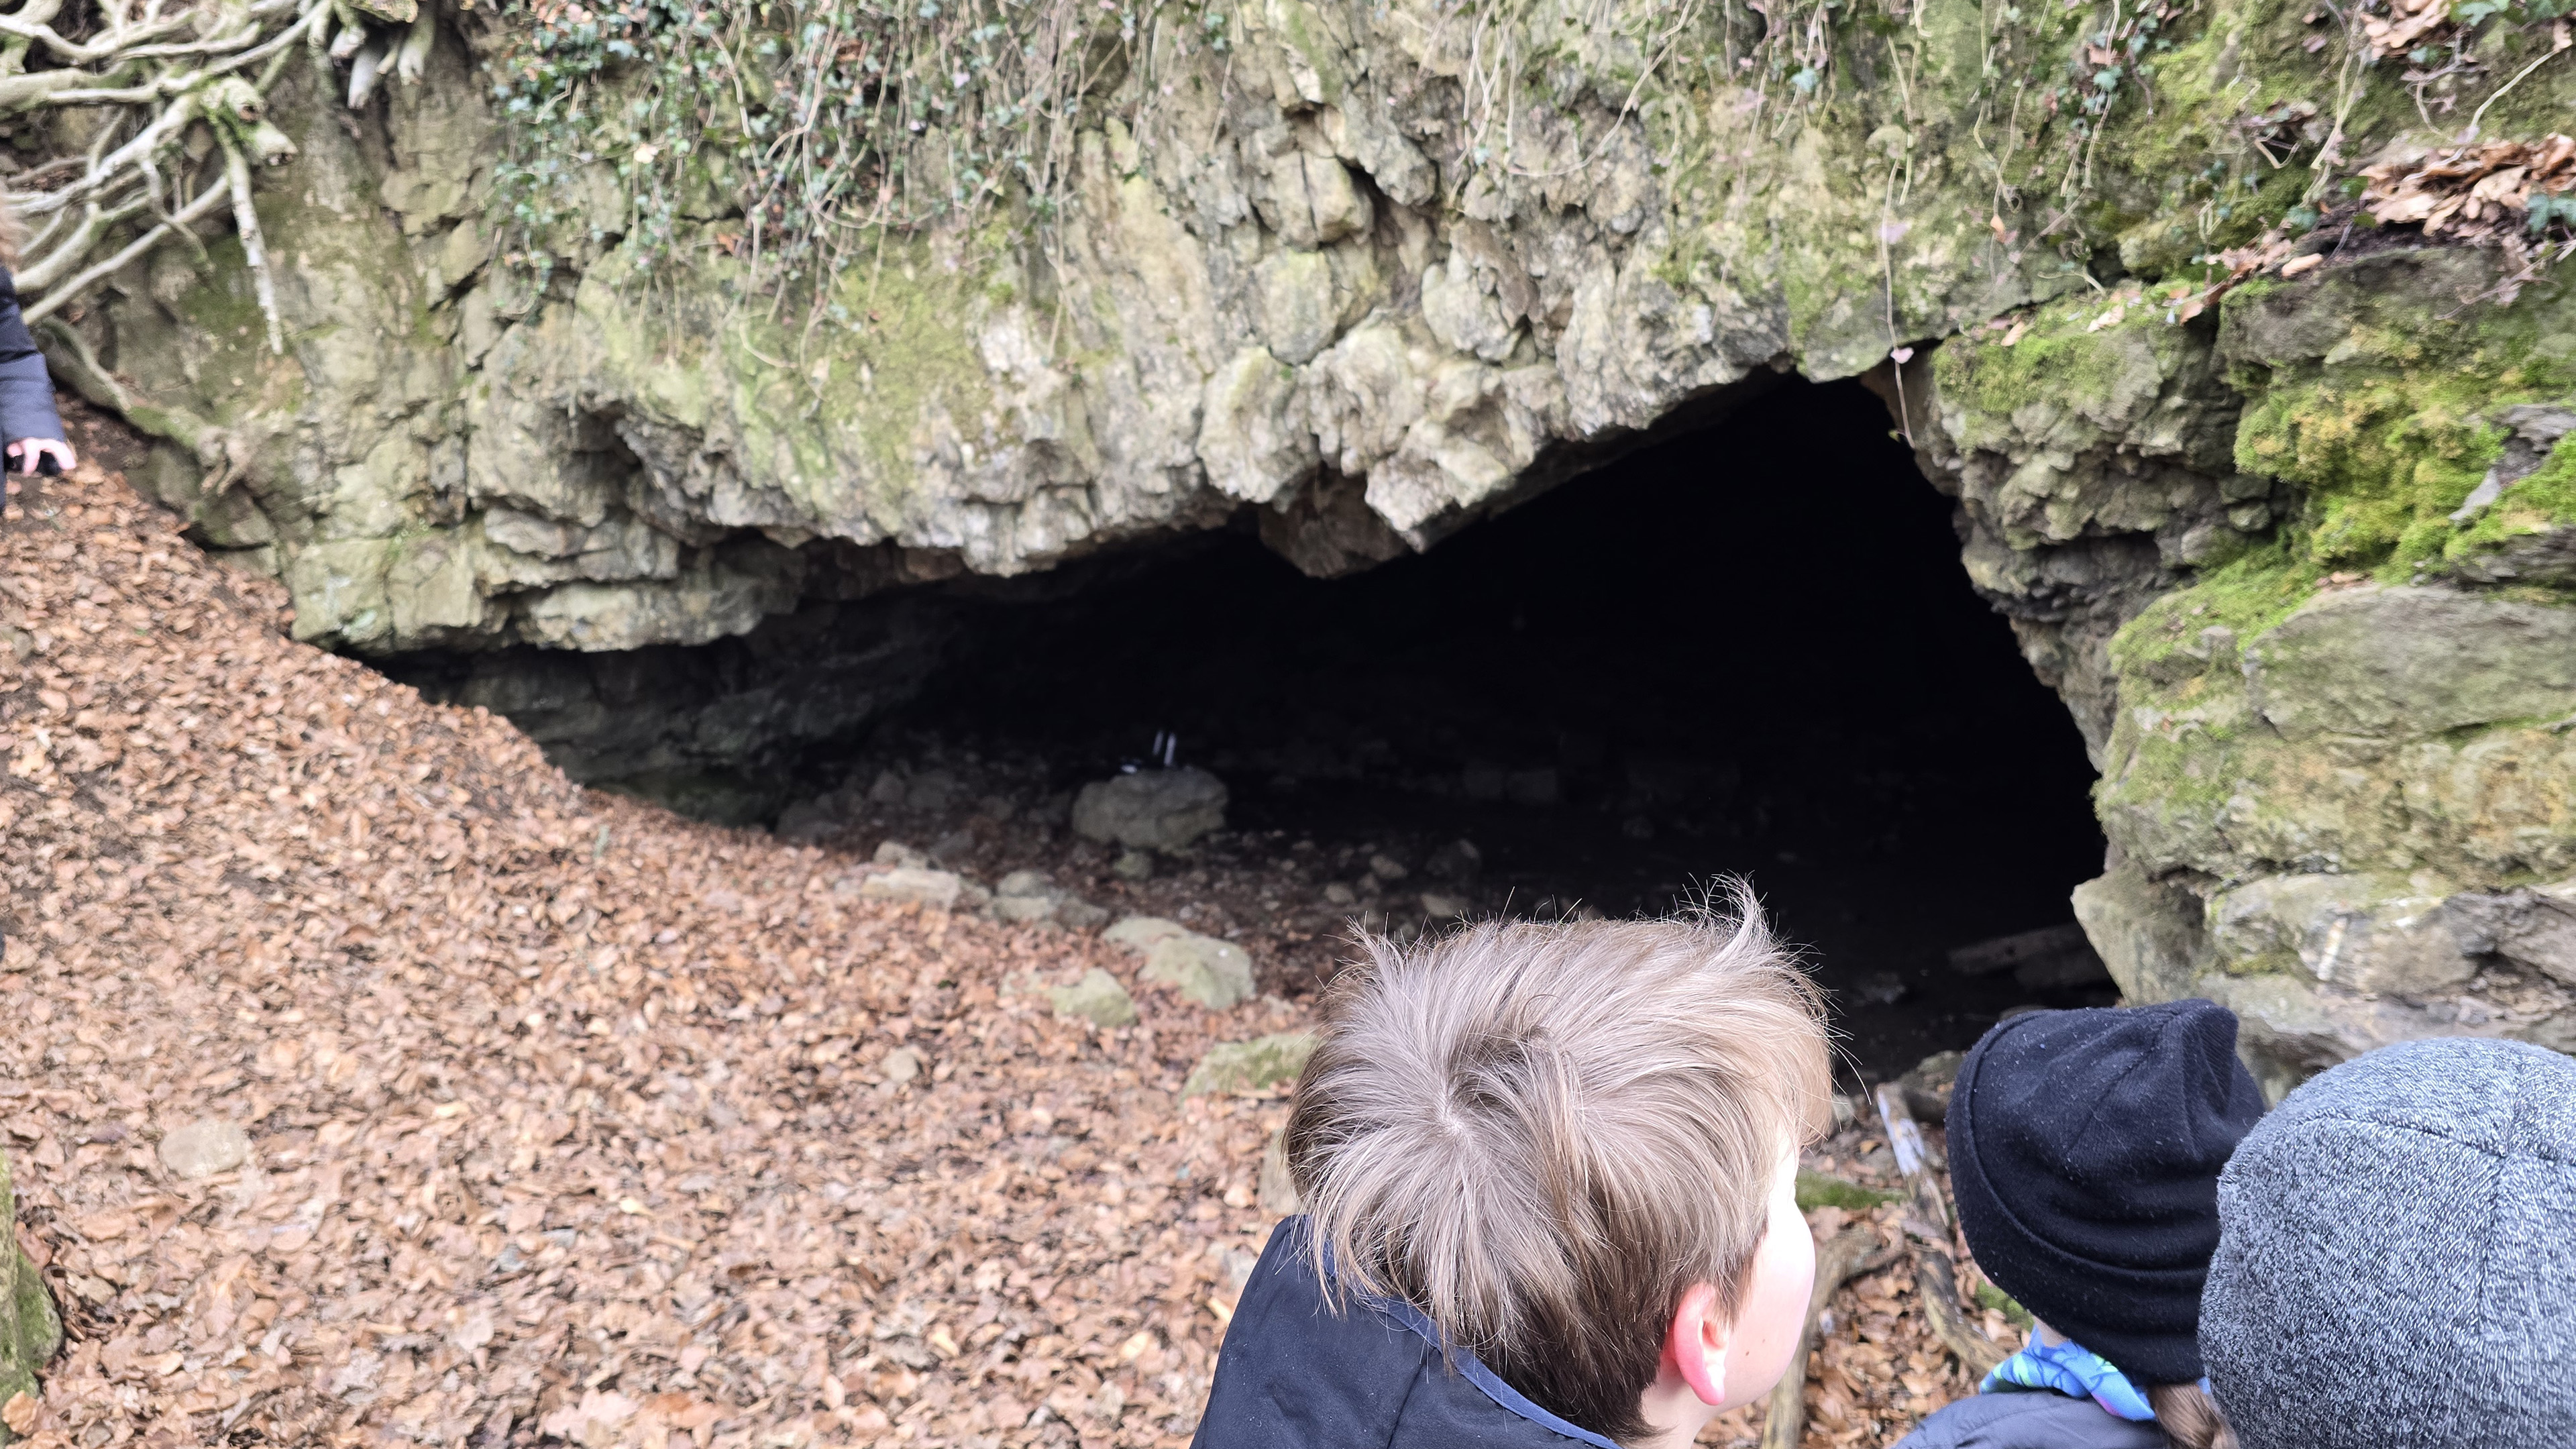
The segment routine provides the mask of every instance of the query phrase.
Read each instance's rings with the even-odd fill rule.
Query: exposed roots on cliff
[[[297,148],[267,117],[265,97],[304,40],[318,62],[354,58],[350,104],[361,104],[382,73],[417,81],[432,22],[415,0],[257,0],[250,5],[110,3],[67,10],[65,0],[25,0],[0,18],[0,114],[15,115],[77,107],[106,113],[106,123],[79,127],[78,149],[17,170],[10,179],[8,204],[30,229],[13,272],[31,324],[62,308],[88,287],[177,236],[203,248],[196,228],[228,207],[243,241],[273,351],[284,352],[283,334],[251,196],[254,170],[289,161]]]

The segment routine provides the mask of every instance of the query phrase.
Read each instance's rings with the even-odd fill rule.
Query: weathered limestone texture
[[[2074,713],[2096,758],[2113,858],[2076,907],[2133,996],[2207,992],[2235,1004],[2274,1083],[2396,1035],[2491,1030],[2576,1047],[2568,881],[2576,871],[2576,613],[2576,311],[2558,271],[2363,224],[2334,207],[2362,157],[2422,153],[2427,96],[2480,112],[2488,136],[2538,138],[2576,101],[2576,67],[2526,68],[2551,42],[2546,26],[2474,21],[2484,65],[2410,93],[2395,64],[2358,65],[2358,36],[2275,0],[2031,10],[1935,0],[1762,16],[1738,7],[1260,0],[1230,10],[1223,45],[1174,38],[1082,99],[1062,206],[1042,228],[1010,207],[872,241],[796,302],[751,288],[719,154],[666,257],[631,237],[615,159],[565,161],[587,228],[529,239],[495,216],[493,164],[531,141],[491,104],[489,12],[446,11],[424,80],[351,117],[289,78],[274,109],[300,153],[259,195],[289,343],[271,356],[236,241],[153,252],[78,320],[78,338],[149,403],[128,412],[162,435],[150,482],[211,547],[287,583],[299,637],[377,657],[445,650],[440,688],[520,718],[580,774],[722,794],[728,768],[851,733],[918,687],[975,588],[1233,521],[1312,574],[1368,568],[1552,485],[1657,429],[1717,418],[1784,374],[1869,376],[1960,513],[1967,570]],[[2226,293],[2207,256],[2279,224],[2304,254]]]
[[[2372,1046],[2425,1033],[2494,1032],[2576,1049],[2576,606],[2546,564],[2567,546],[2559,407],[2576,383],[2570,295],[2553,277],[2502,308],[2491,300],[2500,264],[2470,252],[2386,251],[2228,298],[2212,327],[2126,321],[2095,331],[2099,302],[2043,308],[2005,365],[1991,344],[1954,343],[1931,365],[1939,432],[1923,451],[1967,505],[1970,567],[2093,730],[2111,869],[2077,893],[2078,913],[2128,994],[2149,999],[2208,994],[2246,1017],[2248,1049],[2276,1088]],[[2130,560],[2107,590],[2065,590],[2047,567],[2069,533]],[[2242,401],[2212,447],[2159,417],[2216,419],[2223,399]],[[2083,399],[2126,396],[2111,446]],[[2041,386],[2008,372],[2047,339]],[[2037,439],[2073,432],[2078,442],[2055,453]]]
[[[750,296],[711,219],[683,240],[681,267],[646,258],[622,233],[619,185],[606,162],[575,173],[605,231],[557,241],[551,274],[512,264],[486,205],[493,162],[515,144],[459,31],[441,30],[425,85],[396,88],[351,131],[289,77],[276,108],[303,151],[261,194],[291,340],[286,358],[266,356],[235,244],[163,250],[86,325],[102,357],[157,404],[215,424],[214,458],[164,447],[153,479],[208,541],[287,581],[300,637],[366,653],[521,644],[594,653],[731,638],[817,598],[845,600],[966,570],[1009,576],[1125,539],[1204,527],[1251,507],[1272,545],[1310,571],[1341,572],[1423,545],[1730,386],[1794,367],[1824,378],[1863,371],[1903,339],[1933,336],[2085,281],[2056,250],[1988,235],[1989,185],[1931,151],[1905,159],[1901,209],[1881,195],[1905,102],[1862,85],[1810,113],[1677,63],[1647,77],[1623,28],[1535,34],[1557,72],[1527,99],[1512,163],[1477,163],[1463,78],[1475,37],[1424,0],[1391,7],[1274,0],[1248,8],[1231,48],[1177,61],[1141,134],[1109,108],[1079,138],[1066,212],[1045,243],[969,229],[892,236],[825,291],[856,324],[819,324]],[[1945,110],[1918,122],[1937,132],[1976,121]],[[1962,65],[1936,44],[1917,65]]]
[[[1229,793],[1222,781],[1202,769],[1186,768],[1137,770],[1085,785],[1072,803],[1071,824],[1075,832],[1087,838],[1139,848],[1178,851],[1222,824]]]
[[[14,1238],[17,1202],[13,1176],[5,1154],[0,1154],[0,1223],[10,1224],[12,1234],[0,1267],[0,1404],[22,1393],[42,1397],[36,1373],[61,1347],[64,1335],[60,1315],[41,1274]]]

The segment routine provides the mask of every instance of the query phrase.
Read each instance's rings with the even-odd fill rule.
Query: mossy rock
[[[2036,1321],[2034,1316],[2014,1299],[1990,1282],[1979,1283],[1974,1295],[1979,1307],[2000,1313],[2016,1327],[2029,1332],[2034,1326]]]
[[[63,1328],[59,1313],[37,1269],[12,1237],[6,1246],[11,1280],[8,1293],[0,1296],[0,1405],[22,1393],[41,1395],[36,1371],[62,1347]],[[16,1209],[13,1171],[5,1153],[0,1153],[0,1221],[15,1227]],[[18,1436],[0,1428],[0,1444]]]
[[[1797,1175],[1795,1191],[1797,1205],[1802,1213],[1829,1206],[1856,1213],[1866,1212],[1879,1206],[1900,1200],[1903,1195],[1897,1192],[1870,1188],[1843,1178],[1801,1167]]]
[[[1104,1028],[1114,1028],[1132,1025],[1139,1018],[1132,999],[1122,984],[1102,968],[1093,967],[1072,987],[1050,987],[1045,992],[1057,1015],[1082,1019]]]
[[[1242,1042],[1224,1043],[1209,1050],[1194,1067],[1183,1087],[1184,1097],[1208,1093],[1228,1093],[1254,1091],[1296,1078],[1314,1049],[1314,1033],[1302,1030],[1278,1033]]]

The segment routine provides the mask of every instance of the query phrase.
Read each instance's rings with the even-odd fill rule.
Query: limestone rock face
[[[2473,1031],[2576,1048],[2576,737],[2576,599],[2498,560],[2536,557],[2567,525],[2528,507],[2506,526],[2492,514],[2555,464],[2557,410],[2528,402],[2531,360],[2576,305],[2560,288],[2521,297],[2517,309],[2444,330],[2430,315],[2441,287],[2484,287],[2490,264],[2471,254],[2398,252],[2227,304],[2209,330],[2165,329],[2152,347],[2107,330],[2048,333],[2045,308],[2017,346],[2056,349],[2030,364],[1989,343],[1947,347],[1925,378],[1940,429],[1926,452],[1967,504],[1970,573],[2014,617],[2028,650],[2086,722],[2103,773],[2096,800],[2112,849],[2111,869],[2076,892],[2077,915],[2131,999],[2208,995],[2239,1010],[2247,1053],[2274,1091],[2358,1051],[2412,1036]],[[2214,418],[2233,396],[2226,450],[2160,441],[2158,418]],[[2093,412],[2028,385],[2035,365],[2099,383]],[[2052,544],[2045,500],[2074,507],[2093,543]],[[2125,569],[2076,576],[2053,563],[2078,544],[2096,561],[2125,549]],[[2161,465],[2164,481],[2143,500],[2117,494]],[[2438,433],[2441,406],[2461,406],[2457,445]],[[2543,372],[2543,384],[2576,393],[2576,374]],[[2018,480],[1983,490],[2015,458]],[[2123,429],[2106,448],[2101,416]]]
[[[80,323],[101,361],[181,427],[155,455],[149,479],[206,541],[289,584],[299,637],[368,654],[513,645],[592,654],[738,638],[777,618],[965,572],[1012,576],[1120,543],[1250,515],[1270,545],[1314,573],[1346,572],[1421,546],[1617,450],[1682,407],[1718,408],[1791,366],[1823,378],[1862,372],[1898,345],[2082,284],[2044,247],[1992,241],[1988,181],[1935,158],[1913,164],[1900,226],[1883,219],[1884,127],[1917,105],[1862,84],[1828,113],[1786,110],[1755,76],[1686,83],[1669,56],[1638,70],[1649,14],[1509,17],[1515,47],[1558,57],[1547,93],[1520,100],[1507,162],[1471,89],[1482,41],[1429,1],[1273,0],[1234,19],[1222,46],[1179,47],[1084,103],[1056,224],[1020,245],[969,225],[894,234],[824,290],[838,311],[811,328],[743,295],[747,269],[717,244],[725,222],[683,220],[674,269],[621,231],[627,197],[611,158],[570,161],[562,179],[599,230],[556,239],[543,277],[491,205],[492,161],[533,143],[496,106],[467,22],[440,29],[421,85],[392,88],[352,129],[300,71],[283,80],[271,110],[301,150],[261,193],[289,349],[273,358],[238,324],[251,299],[237,253],[162,249]],[[1932,108],[1977,85],[1975,59],[1935,46],[1915,91]],[[1741,48],[1732,22],[1712,12],[1673,54]]]
[[[1965,568],[2085,733],[2112,859],[2075,902],[2098,951],[2134,997],[2206,992],[2237,1004],[2274,1084],[2382,1040],[2434,1031],[2497,1031],[2576,1046],[2563,888],[2576,874],[2576,449],[2576,305],[2564,267],[2524,275],[2491,251],[2318,229],[2297,259],[2218,297],[2192,260],[2289,220],[2375,147],[2405,149],[2419,104],[2395,73],[2279,42],[2277,6],[2215,0],[2159,22],[2151,63],[2099,68],[2074,19],[1945,1],[1749,27],[1739,6],[1455,7],[1424,0],[1266,0],[1229,11],[1223,41],[1170,46],[1081,97],[1047,225],[949,223],[869,237],[865,264],[819,279],[812,327],[770,305],[714,220],[738,179],[709,151],[714,206],[682,208],[672,267],[627,233],[618,159],[555,158],[592,231],[529,239],[495,214],[491,164],[540,142],[502,112],[455,11],[414,84],[352,118],[291,66],[271,108],[300,151],[259,193],[289,346],[269,354],[238,245],[159,249],[66,321],[161,437],[142,475],[205,545],[287,584],[299,638],[410,663],[424,688],[509,713],[574,770],[699,804],[739,794],[742,762],[849,737],[917,690],[960,623],[941,592],[1113,564],[1120,546],[1239,526],[1305,571],[1333,576],[1421,549],[1664,430],[1739,412],[1784,373],[1868,381],[1959,514]],[[2481,115],[2492,137],[2541,136],[2576,102],[2576,69],[2526,69],[2517,51],[2491,69],[2527,77]],[[1086,818],[1132,850],[1180,848],[1222,805],[1142,813],[1103,793]],[[2340,142],[2268,132],[2246,97],[2345,94]],[[2080,108],[2004,101],[2068,71],[2093,77]],[[1494,779],[1495,794],[1544,798],[1551,778]]]

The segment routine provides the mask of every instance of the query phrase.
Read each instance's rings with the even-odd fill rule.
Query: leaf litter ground
[[[1135,980],[1133,958],[1090,935],[859,900],[860,859],[696,823],[572,785],[502,719],[424,702],[357,663],[289,641],[276,585],[213,564],[117,475],[91,467],[14,500],[0,535],[0,914],[16,1030],[0,1040],[0,1127],[17,1164],[21,1237],[63,1307],[71,1338],[36,1400],[6,1405],[6,1424],[44,1446],[129,1444],[1180,1445],[1193,1430],[1233,1294],[1275,1217],[1259,1204],[1259,1163],[1287,1108],[1279,1093],[1181,1099],[1182,1079],[1209,1045],[1301,1025],[1299,1010],[1271,1000],[1218,1016]],[[1883,1445],[1968,1384],[1930,1340],[1901,1266],[1843,1290],[1808,1386],[1810,1444]],[[1143,1018],[1116,1031],[1053,1017],[1031,988],[1096,966],[1129,983]],[[200,1178],[173,1173],[160,1139],[210,1118],[247,1129],[248,1160]],[[1882,1182],[1856,1126],[1815,1160]],[[1752,1444],[1758,1409],[1714,1424],[1704,1443]],[[1870,1219],[1893,1242],[1897,1209]]]

